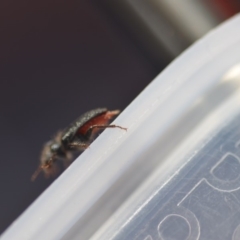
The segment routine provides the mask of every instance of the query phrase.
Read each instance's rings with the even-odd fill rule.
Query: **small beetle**
[[[94,137],[96,137],[96,133],[102,129],[109,128],[119,128],[127,131],[127,128],[115,125],[107,125],[111,120],[119,114],[119,110],[110,111],[105,108],[98,108],[87,112],[79,117],[79,118],[63,131],[59,131],[54,138],[45,144],[42,151],[40,159],[40,165],[34,173],[31,178],[33,182],[42,170],[44,173],[45,177],[53,176],[58,172],[58,167],[56,162],[58,159],[63,160],[65,166],[67,167],[71,162],[73,158],[73,152],[77,150],[79,151],[83,151],[88,148]]]

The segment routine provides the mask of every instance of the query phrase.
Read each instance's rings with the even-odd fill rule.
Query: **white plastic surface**
[[[201,239],[201,236],[212,236],[212,230],[208,229],[201,235],[201,224],[192,210],[187,208],[187,204],[191,205],[191,202],[183,200],[200,184],[198,178],[186,178],[188,184],[192,183],[192,189],[178,191],[178,200],[170,202],[166,201],[159,205],[159,210],[167,206],[168,212],[161,211],[158,216],[155,208],[159,203],[154,197],[161,192],[159,200],[168,190],[168,185],[178,176],[184,179],[181,171],[189,171],[195,155],[202,149],[209,144],[211,139],[218,135],[221,129],[232,121],[240,114],[240,81],[235,72],[240,62],[240,16],[237,16],[214,30],[187,50],[163,71],[129,106],[116,120],[115,123],[128,128],[127,132],[119,130],[107,130],[56,180],[10,227],[1,237],[1,240],[76,239],[89,239],[94,233],[98,231],[92,239],[146,239],[166,239],[174,231],[164,232],[165,227],[179,220],[178,231],[174,236],[179,240],[184,239]],[[223,192],[237,189],[240,184],[234,177],[234,183],[230,182],[230,186],[218,186],[219,182],[215,181],[212,185],[220,188]],[[195,195],[202,201],[210,202],[205,205],[211,209],[213,202],[207,194],[205,198],[200,199],[200,195]],[[238,236],[240,220],[234,225],[235,229],[231,229],[232,236]],[[214,174],[217,164],[210,167],[209,172]],[[210,191],[206,186],[201,192],[202,196]],[[217,218],[218,214],[210,215],[208,219]],[[223,200],[228,201],[229,195],[224,195]],[[235,211],[236,202],[232,203],[232,207]],[[227,220],[220,222],[226,227]],[[207,239],[230,239],[217,237]],[[118,207],[117,214],[111,216]],[[150,224],[152,219],[156,220],[153,225]],[[234,121],[231,126],[238,126]],[[228,218],[227,210],[224,210]]]

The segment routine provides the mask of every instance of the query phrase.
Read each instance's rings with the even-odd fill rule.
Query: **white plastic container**
[[[238,15],[217,28],[193,45],[165,69],[129,106],[116,120],[115,123],[128,128],[127,132],[120,130],[107,130],[41,195],[10,227],[1,237],[1,240],[60,239],[123,240],[140,239],[144,240],[159,239],[240,239],[240,214],[238,210],[240,206],[240,15]]]

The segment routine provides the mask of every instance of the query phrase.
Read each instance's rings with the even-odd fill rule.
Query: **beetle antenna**
[[[33,174],[31,178],[32,183],[34,180],[35,182],[35,180],[42,170],[42,168],[40,165],[35,172]]]

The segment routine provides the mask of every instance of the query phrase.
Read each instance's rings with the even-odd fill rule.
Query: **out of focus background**
[[[235,0],[198,0],[194,1],[188,0],[77,0],[63,1],[43,0],[39,1],[21,0],[3,0],[0,4],[0,119],[0,187],[1,191],[0,204],[0,234],[49,186],[54,179],[44,179],[42,175],[33,183],[29,180],[39,163],[39,154],[43,145],[56,131],[65,127],[76,118],[87,110],[99,107],[107,107],[111,109],[123,109],[175,58],[191,44],[223,21],[240,11],[240,1]]]

